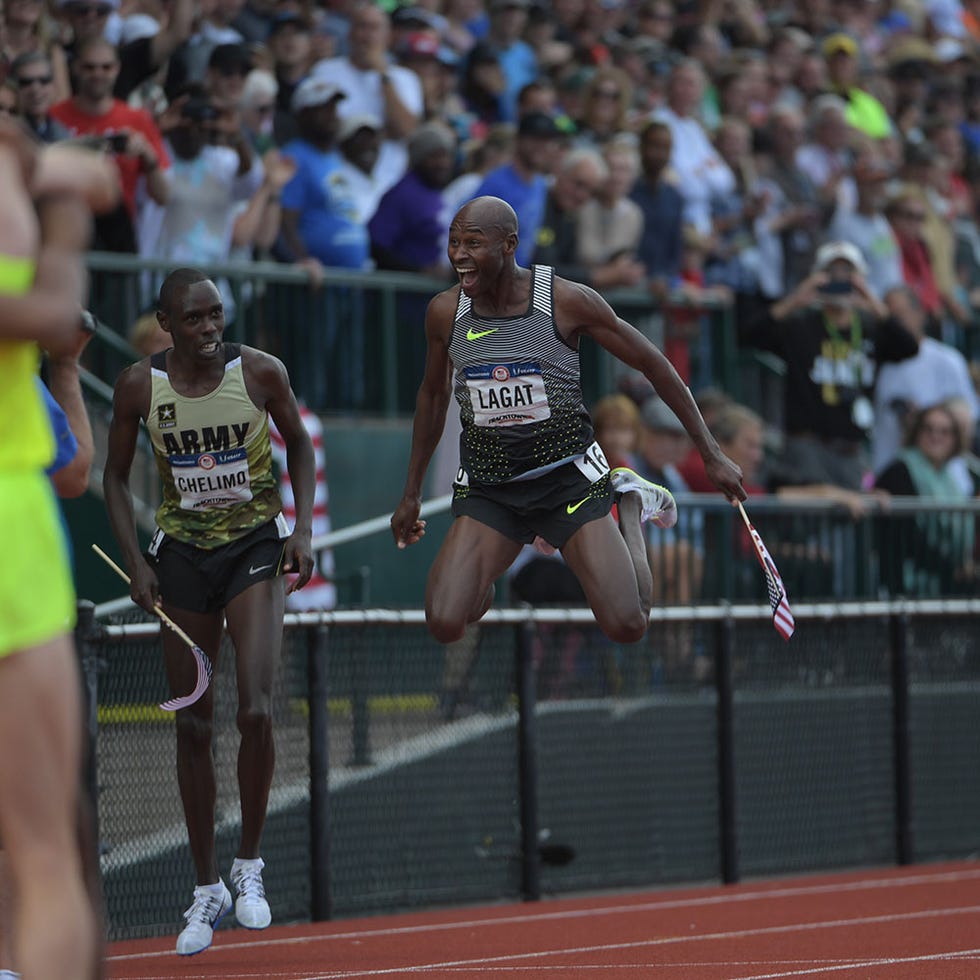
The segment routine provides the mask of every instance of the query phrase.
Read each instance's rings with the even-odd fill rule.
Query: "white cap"
[[[322,78],[312,77],[307,77],[296,87],[291,100],[291,108],[294,113],[310,108],[326,104],[336,99],[346,98],[346,93],[337,85]]]
[[[343,118],[340,122],[337,135],[337,142],[344,142],[361,129],[370,129],[377,132],[382,130],[382,122],[373,114],[362,113]]]
[[[861,275],[867,275],[867,264],[861,252],[853,243],[845,241],[836,241],[823,244],[816,252],[815,269],[819,271],[825,270],[834,262],[840,260],[846,261]]]

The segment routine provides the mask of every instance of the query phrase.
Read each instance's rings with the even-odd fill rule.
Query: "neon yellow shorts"
[[[53,491],[44,473],[0,472],[0,522],[5,538],[0,558],[0,658],[12,652],[41,644],[73,628],[75,619],[75,593],[69,568],[64,536]]]

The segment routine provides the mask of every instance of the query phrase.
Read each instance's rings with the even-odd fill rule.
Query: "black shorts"
[[[280,575],[284,549],[284,540],[290,533],[285,519],[282,514],[232,542],[213,549],[202,549],[168,536],[158,529],[145,556],[157,574],[161,598],[173,606],[195,612],[210,612],[224,609],[233,598],[257,582]]]
[[[467,486],[455,484],[452,512],[455,517],[468,516],[496,530],[514,541],[527,544],[539,536],[559,550],[581,526],[603,517],[610,512],[614,499],[608,472],[592,483],[574,463],[568,463],[553,471],[526,481],[515,481],[494,485],[471,484]]]

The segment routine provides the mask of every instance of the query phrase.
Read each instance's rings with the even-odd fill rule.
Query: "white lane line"
[[[271,946],[344,940],[365,940],[377,937],[418,934],[575,919],[689,908],[709,907],[797,897],[944,884],[980,879],[980,867],[971,869],[846,882],[752,890],[726,891],[711,895],[607,906],[564,909],[550,912],[538,911],[498,917],[481,917],[463,920],[363,929],[292,938],[287,937],[251,940],[247,942],[220,944],[222,949],[254,949]],[[112,954],[106,958],[110,963],[174,955],[172,949],[167,950]]]

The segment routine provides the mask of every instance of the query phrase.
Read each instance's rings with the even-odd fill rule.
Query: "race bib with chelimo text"
[[[196,510],[227,507],[252,500],[251,482],[246,448],[241,448],[186,455],[174,455],[169,457],[175,486],[180,495],[180,507],[185,510]]]
[[[474,423],[479,426],[506,426],[527,424],[548,419],[551,413],[546,394],[543,376],[538,362],[481,365],[464,368],[464,375],[474,414]]]

